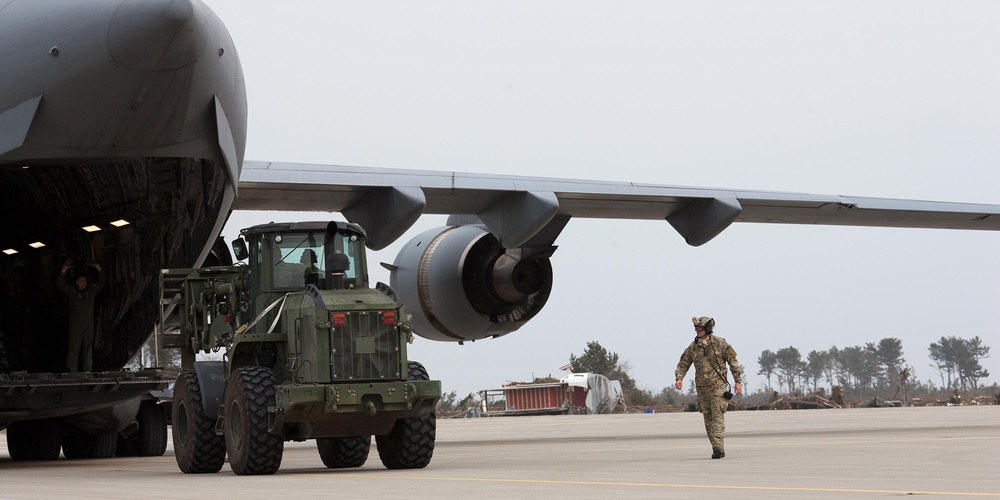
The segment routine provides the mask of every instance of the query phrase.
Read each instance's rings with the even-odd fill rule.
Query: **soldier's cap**
[[[715,326],[715,320],[710,317],[701,316],[703,317],[693,317],[692,319],[694,326],[698,327],[702,327],[711,328]]]

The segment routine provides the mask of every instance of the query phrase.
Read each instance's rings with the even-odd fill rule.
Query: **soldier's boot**
[[[711,458],[713,459],[717,459],[725,457],[724,444],[724,427],[717,425],[713,425],[711,430],[709,433],[709,439],[713,452]]]

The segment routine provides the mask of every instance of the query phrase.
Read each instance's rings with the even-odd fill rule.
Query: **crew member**
[[[694,341],[686,348],[681,356],[675,372],[675,386],[679,391],[683,386],[683,378],[693,363],[695,367],[695,381],[697,396],[697,407],[703,415],[707,434],[713,450],[711,459],[719,459],[725,457],[724,439],[725,435],[725,424],[724,415],[731,397],[726,371],[726,363],[733,375],[735,394],[742,393],[742,369],[736,357],[736,352],[725,339],[713,335],[715,320],[709,317],[693,317],[693,321],[696,334]]]
[[[303,279],[305,286],[310,284],[319,286],[322,275],[322,270],[317,267],[317,257],[315,251],[311,249],[305,249],[300,258],[300,262],[305,266],[305,270],[303,272]]]
[[[66,275],[72,264],[72,259],[68,259],[64,264],[57,285],[68,296],[70,327],[66,362],[69,373],[79,371],[88,372],[92,370],[93,360],[93,350],[95,307],[96,296],[103,287],[105,283],[99,263],[92,266],[96,269],[96,278],[93,283],[88,283],[86,267],[77,271],[73,285],[67,284]]]

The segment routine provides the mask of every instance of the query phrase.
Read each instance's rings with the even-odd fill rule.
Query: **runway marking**
[[[828,493],[850,493],[906,495],[938,495],[943,496],[1000,498],[1000,493],[994,493],[877,489],[837,488],[764,486],[736,485],[716,485],[598,481],[584,481],[529,479],[439,477],[430,476],[355,474],[317,470],[299,472],[283,471],[278,474],[284,476],[330,477],[348,479],[381,480],[411,480],[479,483],[552,485],[575,486],[603,486],[664,489],[678,489],[772,491]],[[147,472],[152,473],[175,472],[158,469],[147,469],[127,467],[61,467],[48,467],[48,470],[84,470],[110,472]]]
[[[813,447],[821,444],[825,446],[847,446],[898,443],[914,443],[934,441],[971,441],[1000,440],[1000,436],[978,436],[976,437],[931,437],[915,439],[911,438],[872,440],[862,440],[846,441],[835,438],[783,443],[779,442],[751,445],[755,448],[768,447],[789,447],[808,446]],[[629,447],[607,448],[585,448],[569,450],[511,451],[499,451],[492,447],[489,451],[469,452],[438,452],[438,456],[447,456],[451,457],[491,455],[560,454],[575,454],[587,452],[630,451],[675,451],[681,449],[700,449],[705,447],[701,442],[704,438],[698,438],[699,444],[662,447]],[[727,444],[727,449],[735,449],[747,446],[732,442],[740,438],[731,438]]]
[[[730,485],[714,485],[614,482],[584,481],[516,479],[439,477],[413,476],[379,476],[336,473],[324,473],[319,475],[355,479],[379,479],[464,482],[552,485],[601,486],[657,488],[689,489],[730,490],[777,491],[839,493],[863,493],[905,495],[930,495],[953,496],[993,497],[1000,497],[1000,493],[892,490],[833,488],[762,486]],[[311,474],[289,474],[316,476],[315,472]]]

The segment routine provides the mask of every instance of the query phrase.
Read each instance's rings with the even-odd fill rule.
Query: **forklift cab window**
[[[341,234],[338,234],[331,240],[334,246],[333,253],[342,254],[347,255],[349,263],[348,269],[343,270],[344,274],[346,278],[355,278],[355,267],[356,269],[354,254],[349,238]]]
[[[345,255],[348,259],[348,268],[343,271],[345,288],[356,288],[367,287],[366,278],[363,274],[365,249],[362,240],[357,238],[352,234],[345,234],[337,233],[331,240],[333,247],[330,251]]]
[[[323,237],[322,233],[309,233],[307,234],[281,234],[272,236],[272,258],[274,262],[272,276],[272,286],[277,289],[300,289],[309,284],[319,285],[325,272],[322,247]]]

